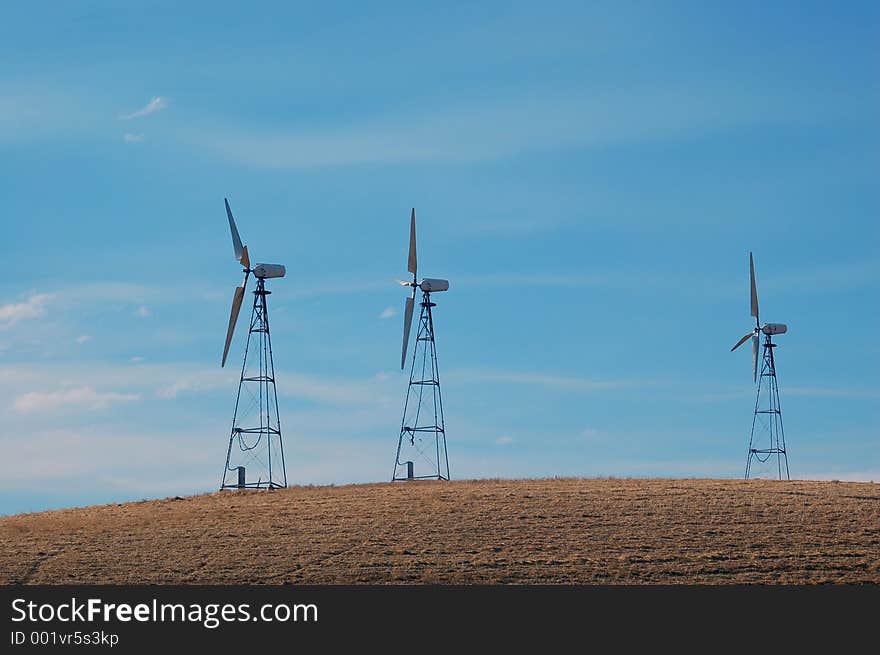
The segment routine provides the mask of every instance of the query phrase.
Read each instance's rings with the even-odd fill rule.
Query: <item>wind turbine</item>
[[[775,364],[774,349],[778,345],[772,342],[772,335],[787,333],[787,325],[779,323],[760,323],[753,255],[750,251],[750,313],[755,319],[755,328],[743,336],[730,350],[734,351],[751,338],[752,346],[753,382],[757,383],[756,400],[750,437],[745,478],[748,479],[752,473],[753,460],[764,464],[775,455],[779,480],[783,478],[783,463],[785,480],[790,479]],[[758,377],[758,360],[759,342],[763,334],[762,366]],[[762,442],[762,448],[755,447],[758,441]],[[762,389],[766,394],[762,405]],[[763,382],[767,378],[766,386]]]
[[[411,367],[392,480],[436,479],[449,480],[449,469],[442,402],[433,325],[432,309],[437,304],[431,301],[431,293],[447,291],[450,283],[445,279],[425,278],[418,280],[417,267],[415,211],[413,207],[411,216],[408,261],[408,270],[412,275],[412,281],[399,281],[401,285],[411,287],[412,295],[405,300],[403,335],[401,355],[401,371],[405,366],[417,292],[421,290],[422,296],[420,316],[413,350]]]
[[[252,311],[236,400],[221,488],[281,488],[287,486],[287,482],[276,390],[273,358],[266,297],[272,293],[264,288],[266,279],[285,277],[286,271],[284,265],[258,263],[252,269],[247,246],[242,244],[228,200],[224,199],[236,259],[243,267],[244,281],[234,292],[221,366],[225,365],[250,274],[257,280]],[[242,389],[246,392],[242,404]]]

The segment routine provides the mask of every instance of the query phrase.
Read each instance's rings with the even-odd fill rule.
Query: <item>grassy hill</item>
[[[379,583],[880,583],[880,484],[862,483],[719,480],[552,479],[398,483],[323,487],[296,487],[276,492],[233,492],[0,517],[0,583],[282,584]]]

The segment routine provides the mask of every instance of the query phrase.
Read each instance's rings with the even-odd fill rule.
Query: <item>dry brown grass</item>
[[[298,487],[276,492],[234,492],[13,516],[0,518],[0,583],[280,584],[403,583],[880,583],[880,484],[866,483],[685,480],[567,479],[559,480],[502,480],[356,485],[340,487]]]

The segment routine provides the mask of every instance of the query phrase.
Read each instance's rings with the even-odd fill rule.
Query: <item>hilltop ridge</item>
[[[0,517],[0,532],[6,547],[0,551],[0,584],[138,584],[553,583],[693,583],[716,584],[769,583],[880,583],[880,485],[872,483],[736,480],[546,479],[395,483],[290,488],[271,492],[229,492]]]

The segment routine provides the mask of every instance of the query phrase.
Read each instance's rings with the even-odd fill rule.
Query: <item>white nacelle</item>
[[[424,278],[418,286],[425,292],[439,292],[449,290],[449,281],[442,279],[436,279]]]
[[[259,263],[252,270],[255,277],[263,279],[284,277],[286,273],[285,265],[273,264],[265,264]]]
[[[787,325],[783,324],[766,323],[762,325],[761,331],[766,335],[783,334],[787,332]]]

